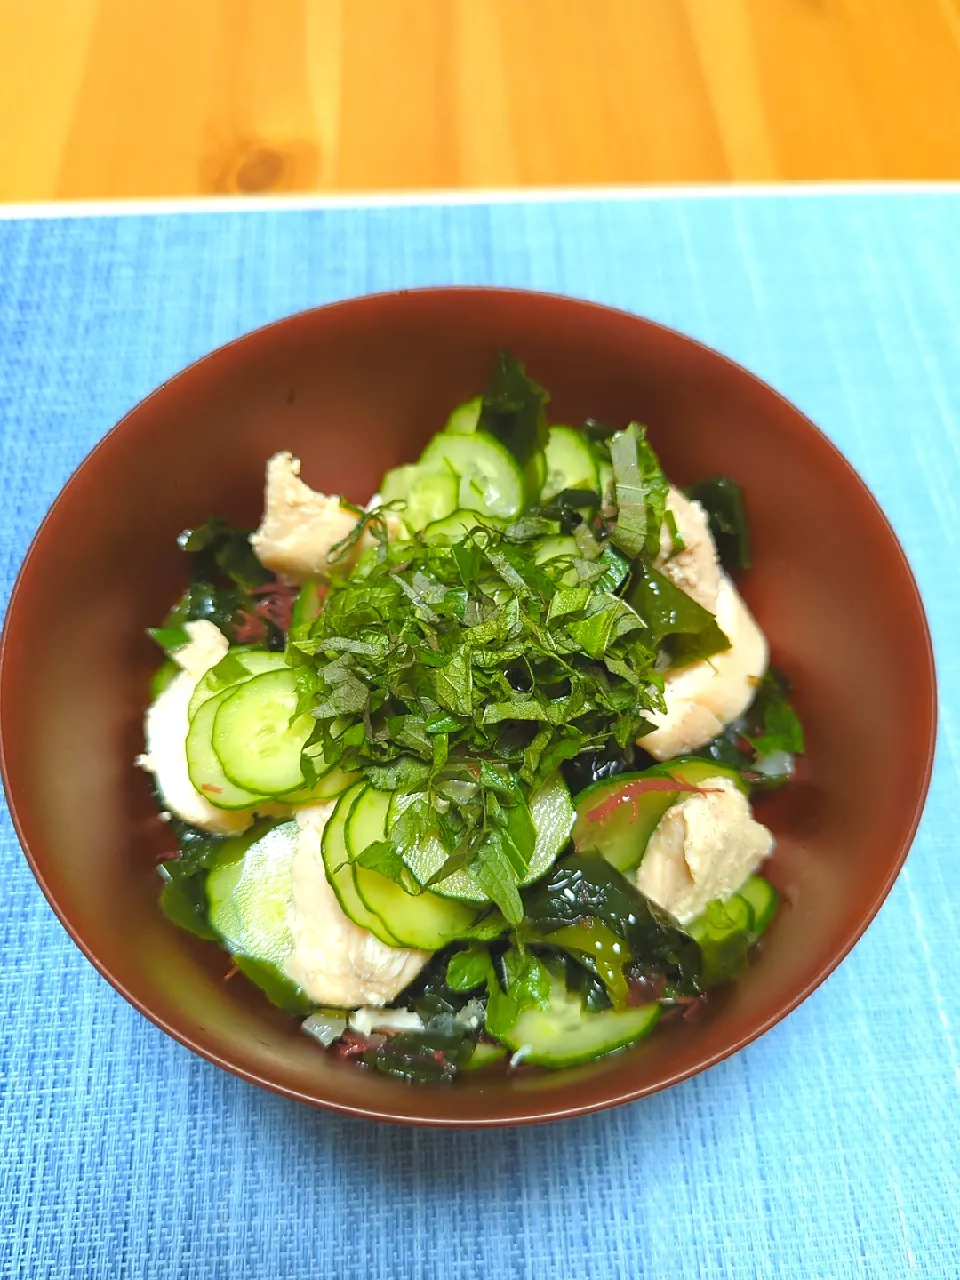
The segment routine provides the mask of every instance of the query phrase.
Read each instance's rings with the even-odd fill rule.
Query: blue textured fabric
[[[956,798],[960,790],[960,612],[956,568],[960,551],[960,196],[854,194],[813,198],[688,198],[147,216],[0,222],[0,590],[5,598],[37,522],[74,466],[123,412],[172,372],[239,333],[300,308],[368,291],[433,283],[496,283],[568,292],[648,314],[719,348],[772,382],[825,429],[871,484],[905,544],[927,602],[938,651],[943,715],[939,760],[927,813],[906,869],[873,927],[842,968],[793,1016],[736,1058],[668,1093],[611,1113],[534,1130],[434,1134],[340,1119],[269,1096],[193,1057],[132,1011],[74,950],[34,885],[5,814],[0,819],[0,1276],[13,1277],[315,1278],[627,1277],[935,1280],[960,1276],[960,1041]]]

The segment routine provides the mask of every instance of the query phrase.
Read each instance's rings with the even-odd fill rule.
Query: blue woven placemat
[[[33,883],[4,811],[0,820],[0,1268],[2,1277],[326,1278],[621,1277],[829,1280],[960,1277],[960,890],[955,821],[960,743],[960,605],[956,571],[960,542],[960,194],[843,195],[838,197],[685,198],[0,221],[0,590],[5,598],[38,521],[75,464],[126,409],[178,368],[237,334],[297,309],[368,291],[433,283],[494,283],[568,292],[644,313],[718,347],[780,388],[828,432],[872,486],[901,536],[923,589],[938,650],[943,716],[938,766],[926,816],[906,868],[875,924],[847,962],[795,1015],[736,1058],[670,1092],[614,1112],[536,1130],[435,1134],[340,1119],[268,1095],[193,1057],[130,1009],[74,950]]]

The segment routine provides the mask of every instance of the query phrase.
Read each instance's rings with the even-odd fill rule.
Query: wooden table
[[[960,177],[960,0],[0,0],[0,200],[541,185]]]

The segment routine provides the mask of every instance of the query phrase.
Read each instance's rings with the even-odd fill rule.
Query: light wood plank
[[[960,178],[960,0],[439,0],[0,0],[0,199],[99,198],[249,192],[392,190],[492,186],[839,179]]]

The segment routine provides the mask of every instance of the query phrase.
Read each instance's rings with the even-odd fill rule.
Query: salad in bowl
[[[500,351],[484,394],[456,408],[415,462],[389,470],[364,509],[309,486],[289,452],[268,459],[263,520],[253,533],[215,517],[179,538],[192,563],[191,585],[151,634],[167,655],[156,675],[139,764],[151,774],[171,849],[160,865],[162,907],[173,921],[227,952],[230,979],[253,982],[323,1047],[369,1069],[416,1083],[451,1082],[463,1071],[563,1068],[619,1051],[649,1035],[664,1020],[695,1017],[714,988],[736,980],[755,959],[778,898],[762,871],[775,841],[752,807],[765,792],[790,782],[804,738],[784,681],[770,666],[767,640],[733,582],[751,564],[744,501],[733,480],[711,475],[684,492],[670,484],[639,423],[550,424],[547,395],[508,352]]]

